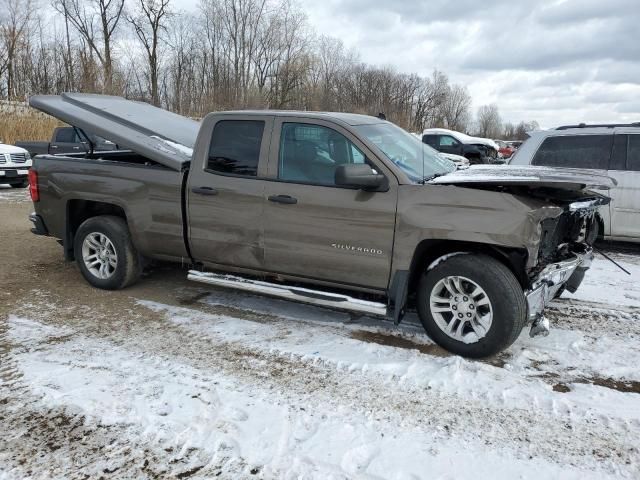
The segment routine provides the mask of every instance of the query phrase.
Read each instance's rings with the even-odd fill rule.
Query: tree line
[[[481,106],[475,118],[471,112],[472,99],[465,85],[452,84],[444,73],[436,70],[428,77],[401,73],[390,67],[380,67],[362,62],[355,50],[346,48],[341,40],[314,32],[295,0],[201,0],[195,12],[176,11],[172,0],[0,0],[0,100],[23,100],[31,94],[56,94],[66,91],[108,93],[145,101],[191,117],[201,117],[212,110],[258,108],[342,111],[370,114],[384,113],[388,119],[414,132],[429,127],[440,127],[492,137],[519,138],[535,124],[503,125],[496,105]]]

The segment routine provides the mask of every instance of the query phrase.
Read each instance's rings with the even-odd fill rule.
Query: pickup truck
[[[36,211],[30,216],[34,233],[60,238],[66,259],[75,261],[88,283],[101,289],[119,289],[134,283],[140,276],[143,259],[161,259],[193,265],[187,276],[191,280],[340,309],[387,316],[399,323],[408,308],[415,308],[428,336],[449,351],[472,358],[492,355],[512,344],[529,322],[531,335],[549,333],[543,307],[562,289],[577,290],[593,256],[591,246],[597,235],[596,209],[610,200],[594,190],[610,188],[615,183],[603,173],[538,167],[478,166],[460,170],[410,134],[386,120],[357,114],[283,111],[233,111],[208,114],[201,123],[143,103],[101,95],[32,96],[30,105],[79,128],[95,132],[128,150],[113,152],[89,152],[76,156],[37,156],[30,172],[30,190]]]
[[[41,141],[18,141],[15,145],[28,151],[31,156],[46,154],[64,154],[85,152],[92,148],[96,151],[106,151],[117,150],[117,146],[114,143],[99,137],[91,133],[82,131],[73,127],[56,127],[53,132],[51,142]]]

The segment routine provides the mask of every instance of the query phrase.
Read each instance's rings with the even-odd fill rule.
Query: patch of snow
[[[189,157],[193,157],[193,148],[188,147],[184,145],[162,138],[158,136],[152,136],[150,137],[161,141],[175,150]],[[169,153],[174,153],[169,150],[165,151]]]
[[[633,307],[640,307],[640,266],[637,262],[637,257],[623,254],[616,256],[615,260],[631,273],[631,275],[625,274],[615,265],[597,253],[591,267],[587,272],[583,282],[575,293],[564,292],[562,298],[600,303],[614,307],[624,306]]]
[[[537,478],[596,479],[614,478],[616,471],[602,469],[592,461],[560,464],[543,457],[518,454],[511,443],[485,445],[494,432],[485,431],[482,438],[471,435],[452,435],[444,428],[429,426],[419,427],[382,414],[367,414],[348,402],[349,391],[344,391],[345,400],[339,408],[289,398],[280,391],[263,388],[211,370],[205,371],[179,361],[121,347],[104,340],[75,336],[60,343],[11,354],[19,366],[23,384],[34,394],[40,396],[44,408],[64,406],[80,410],[86,417],[85,423],[126,426],[127,436],[119,441],[124,445],[129,441],[185,452],[197,448],[209,457],[208,465],[216,465],[237,479],[253,465],[259,466],[263,478],[345,479],[354,477],[403,479],[412,478]],[[14,318],[10,322],[12,339],[28,338],[33,331],[48,332],[47,326]],[[475,430],[473,417],[459,419],[468,423],[469,433]],[[454,374],[451,381],[469,380]],[[481,395],[477,400],[487,402]]]

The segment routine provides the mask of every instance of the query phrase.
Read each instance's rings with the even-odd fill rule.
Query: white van
[[[602,219],[601,232],[605,239],[635,242],[640,242],[640,123],[623,125],[582,125],[560,127],[554,130],[530,132],[530,138],[526,140],[509,161],[510,165],[538,165],[588,169],[606,170],[608,175],[617,181],[618,185],[610,190],[611,204],[600,209]]]

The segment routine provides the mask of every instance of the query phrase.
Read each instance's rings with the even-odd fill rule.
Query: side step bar
[[[363,300],[340,294],[289,286],[249,279],[232,275],[219,274],[190,270],[187,279],[220,287],[231,288],[268,296],[276,297],[313,305],[379,316],[387,316],[387,306],[382,303]]]

